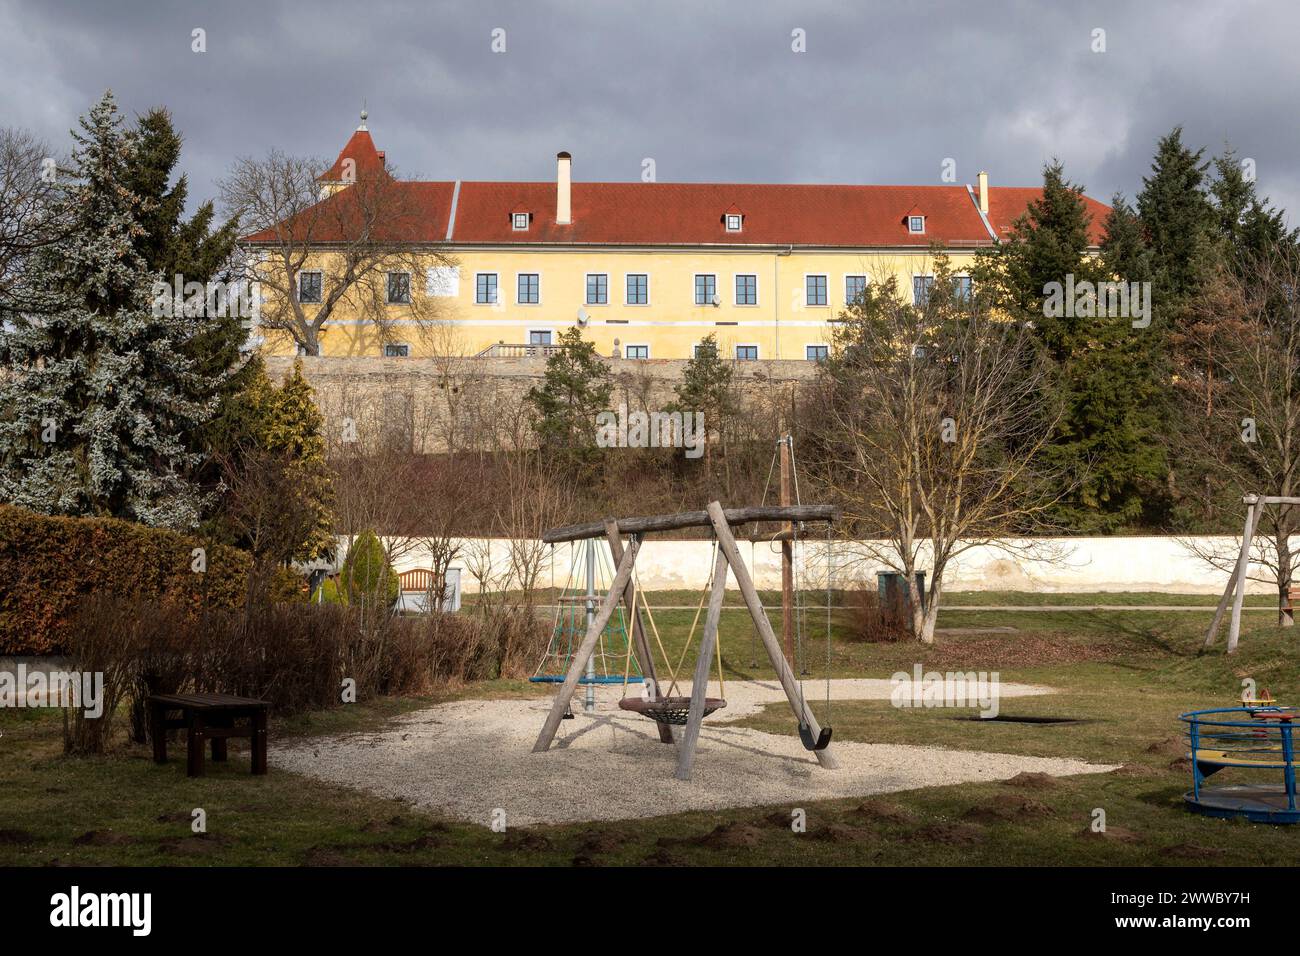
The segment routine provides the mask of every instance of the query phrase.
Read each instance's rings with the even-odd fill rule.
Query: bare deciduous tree
[[[263,159],[240,158],[220,187],[223,202],[250,237],[241,246],[243,279],[257,283],[261,293],[259,326],[289,335],[308,355],[320,355],[322,333],[331,319],[345,317],[367,323],[384,344],[398,340],[392,299],[399,305],[401,319],[421,327],[440,321],[439,296],[428,288],[438,280],[430,270],[455,267],[454,261],[438,245],[424,241],[428,215],[418,191],[386,169],[357,171],[354,180],[323,197],[319,180],[329,164],[317,159],[294,157],[274,150]],[[299,276],[304,271],[321,273],[319,286],[310,283],[310,294],[302,297]],[[407,277],[390,289],[390,273]]]
[[[1179,383],[1191,407],[1188,416],[1189,426],[1179,438],[1190,456],[1207,463],[1208,480],[1227,497],[1239,501],[1244,493],[1291,498],[1300,494],[1300,252],[1283,245],[1252,256],[1237,269],[1222,268],[1196,307],[1212,331],[1184,344],[1201,349],[1192,368],[1218,369],[1217,379],[1189,374]],[[1276,584],[1280,625],[1290,626],[1294,619],[1285,609],[1296,563],[1290,539],[1300,528],[1300,506],[1280,504],[1262,508],[1256,525],[1268,540],[1258,541],[1251,558],[1261,571],[1254,578]],[[1215,567],[1233,568],[1237,549],[1192,548]]]
[[[1050,560],[1059,557],[1031,539],[1015,537],[1042,525],[1046,509],[1055,501],[1037,460],[1060,415],[1045,405],[1045,371],[1026,325],[990,315],[980,304],[950,292],[946,262],[936,262],[934,288],[923,307],[903,302],[892,279],[874,284],[843,318],[832,357],[825,367],[817,404],[823,415],[818,441],[827,468],[822,478],[845,507],[846,524],[862,535],[883,538],[883,546],[866,543],[846,564],[882,564],[904,574],[910,594],[912,635],[920,641],[932,643],[945,572],[953,558],[972,547],[993,544],[1029,559]],[[914,578],[927,560],[931,574],[924,603]]]
[[[60,170],[47,145],[25,130],[0,127],[0,318],[9,313],[30,313],[42,311],[44,291],[23,266],[37,250],[58,240],[64,227],[58,220],[59,204],[55,202]]]

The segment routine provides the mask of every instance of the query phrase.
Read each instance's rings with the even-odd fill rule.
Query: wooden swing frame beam
[[[687,721],[678,750],[677,780],[690,780],[706,698],[708,672],[718,635],[718,627],[728,572],[734,578],[799,725],[808,727],[814,740],[822,732],[777,639],[750,574],[741,557],[731,526],[757,521],[835,521],[840,509],[825,505],[725,509],[715,500],[706,511],[606,521],[554,529],[543,534],[543,542],[551,543],[607,536],[618,567],[610,588],[577,651],[573,655],[564,681],[560,686],[532,751],[536,753],[549,750],[589,657],[619,602],[631,607],[632,575],[642,532],[701,526],[711,526],[718,542],[709,606],[699,651]],[[813,754],[824,769],[837,769],[838,764],[829,746]],[[636,641],[638,652],[650,653],[643,633]],[[657,694],[657,683],[651,670],[643,672]],[[628,547],[622,548],[619,532],[632,535]]]
[[[1227,654],[1235,653],[1239,641],[1241,616],[1250,561],[1249,556],[1262,508],[1269,505],[1300,505],[1300,497],[1247,495],[1241,499],[1247,507],[1242,543],[1234,570],[1217,607],[1206,636],[1204,648],[1212,647],[1231,597],[1232,604],[1227,643]]]

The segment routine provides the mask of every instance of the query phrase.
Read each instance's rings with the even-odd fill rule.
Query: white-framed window
[[[475,304],[494,304],[498,303],[499,285],[499,275],[494,272],[490,273],[484,272],[475,274]]]
[[[650,358],[650,348],[648,344],[630,344],[626,346],[625,353],[626,358],[644,360]]]
[[[649,305],[649,275],[642,273],[633,273],[625,274],[626,292],[625,305]]]
[[[410,272],[387,272],[387,302],[391,304],[411,304],[411,279]]]
[[[694,279],[694,302],[696,306],[712,305],[717,294],[717,274],[695,274]]]
[[[533,305],[540,304],[540,273],[517,273],[517,304],[523,305],[528,304]]]
[[[406,343],[392,343],[384,345],[383,352],[384,357],[389,358],[403,358],[410,357],[410,346]]]
[[[914,234],[924,234],[925,230],[925,217],[922,215],[909,215],[908,220],[908,232]]]
[[[867,284],[867,279],[866,275],[845,275],[845,305],[853,305],[865,292]]]
[[[829,353],[829,347],[824,344],[810,344],[806,346],[806,359],[810,361],[818,362],[827,360]]]
[[[309,304],[322,302],[323,296],[323,273],[319,271],[300,271],[298,275],[298,302]]]
[[[527,231],[530,223],[531,214],[527,212],[516,212],[512,214],[512,227],[514,231]]]
[[[824,274],[806,274],[805,279],[805,306],[825,306],[829,304],[828,295],[828,277]]]
[[[933,275],[914,275],[912,279],[914,304],[918,306],[925,306],[928,302],[929,296],[934,284],[935,279]]]
[[[725,215],[725,227],[727,232],[739,232],[742,230],[743,220],[742,214],[736,213],[729,213]]]
[[[740,306],[754,306],[758,304],[758,280],[756,274],[736,274],[735,279],[735,305]]]
[[[759,346],[756,344],[741,344],[735,346],[735,358],[739,361],[756,361],[759,357]]]
[[[587,273],[586,278],[586,284],[585,305],[607,305],[609,301],[608,294],[608,273]]]
[[[531,329],[528,334],[528,345],[552,345],[552,330],[546,329]]]

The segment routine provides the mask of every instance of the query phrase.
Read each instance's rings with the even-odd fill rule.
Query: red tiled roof
[[[1030,202],[1041,197],[1041,189],[1034,187],[990,187],[988,220],[1001,240],[1006,238],[1014,221],[1025,212]],[[1103,236],[1103,226],[1111,207],[1084,195],[1084,202],[1091,217],[1088,227],[1090,242],[1099,246]]]
[[[374,237],[417,242],[467,244],[687,245],[848,247],[926,247],[934,241],[953,247],[991,242],[970,190],[964,185],[915,186],[662,183],[572,183],[572,223],[557,225],[555,182],[460,182],[451,234],[447,232],[456,184],[449,182],[397,182],[420,212],[417,220],[400,227],[400,236]],[[1000,239],[1040,192],[1038,188],[990,187],[988,221]],[[367,130],[357,130],[323,180],[339,177],[345,157],[356,160],[358,177],[385,166]],[[324,242],[344,240],[349,188],[324,200],[331,215],[317,218],[312,241]],[[1085,196],[1091,216],[1090,238],[1099,244],[1108,206]],[[725,230],[724,213],[743,210],[744,222],[740,233]],[[528,231],[513,230],[511,213],[526,211],[533,215]],[[907,215],[925,215],[925,234],[908,233]],[[247,242],[272,241],[276,231],[270,229],[245,237]]]
[[[355,165],[353,171],[358,178],[373,172],[385,172],[385,153],[377,150],[369,131],[365,129],[358,129],[353,134],[338,156],[329,170],[317,177],[318,182],[338,182],[343,180],[346,160],[351,159]]]

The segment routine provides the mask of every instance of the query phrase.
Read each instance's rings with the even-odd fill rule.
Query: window
[[[956,276],[951,278],[954,301],[958,303],[969,303],[972,298],[973,289],[971,277],[967,276]]]
[[[586,274],[586,305],[608,305],[608,274]]]
[[[818,345],[810,345],[806,346],[806,359],[815,362],[825,361],[828,357],[828,345],[816,344]]]
[[[741,231],[743,218],[742,214],[728,213],[725,217],[725,227],[728,232],[737,232]]]
[[[529,228],[530,214],[526,212],[517,212],[512,214],[512,223],[514,231],[525,231]]]
[[[865,275],[847,275],[845,278],[845,305],[851,305],[858,301],[860,297],[864,294],[867,284]]]
[[[540,304],[540,281],[539,274],[533,273],[520,273],[517,277],[517,304]]]
[[[928,304],[929,295],[934,283],[934,276],[913,276],[913,289],[914,303],[919,306],[924,306]]]
[[[828,288],[826,275],[807,275],[806,280],[806,290],[805,305],[810,306],[826,306],[828,302]]]
[[[923,234],[925,231],[925,217],[920,215],[909,215],[908,220],[908,229],[911,234]]]
[[[757,305],[757,275],[748,274],[735,276],[736,286],[736,305]]]
[[[626,358],[631,359],[649,359],[649,345],[628,345],[626,348]]]
[[[552,332],[549,330],[529,330],[529,345],[548,345],[552,344]]]
[[[626,305],[648,305],[648,274],[627,274],[626,279]]]
[[[400,357],[404,358],[410,356],[410,348],[409,344],[386,344],[384,347],[384,357]]]
[[[322,273],[317,271],[299,273],[299,303],[322,303]]]
[[[698,359],[705,356],[712,357],[717,357],[718,351],[716,342],[706,342],[694,345],[692,351],[693,358]]]
[[[498,300],[498,275],[494,273],[477,273],[476,278],[476,296],[475,300],[477,304],[495,304]]]
[[[695,305],[711,305],[716,294],[716,274],[696,274],[695,279]]]
[[[410,282],[410,274],[406,272],[388,272],[387,277],[387,302],[395,304],[407,304],[411,303]]]
[[[737,345],[735,349],[735,356],[737,360],[746,361],[758,360],[758,345]]]

